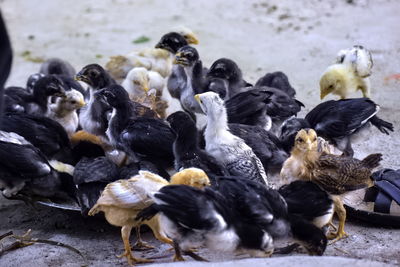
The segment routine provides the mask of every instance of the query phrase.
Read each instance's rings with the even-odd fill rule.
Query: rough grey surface
[[[383,167],[399,168],[399,104],[400,97],[399,82],[394,81],[384,82],[384,77],[400,72],[400,37],[398,33],[400,2],[393,0],[374,0],[280,1],[276,0],[226,1],[220,0],[212,1],[110,0],[94,1],[30,0],[0,0],[1,8],[11,35],[15,56],[12,72],[7,85],[25,85],[28,75],[39,70],[40,64],[29,60],[38,57],[42,58],[59,57],[69,60],[77,70],[90,62],[104,64],[111,55],[124,54],[132,50],[154,45],[162,34],[179,25],[186,25],[197,33],[201,43],[197,47],[206,67],[221,56],[234,59],[242,69],[246,80],[253,82],[265,73],[280,70],[285,72],[298,94],[298,99],[306,105],[302,115],[320,102],[318,81],[325,68],[334,61],[337,51],[360,43],[372,51],[374,62],[372,78],[372,99],[381,105],[380,117],[393,123],[396,131],[388,137],[373,129],[367,140],[354,146],[358,159],[376,151],[384,154]],[[91,266],[126,266],[126,261],[113,256],[123,252],[119,229],[110,226],[101,219],[86,219],[75,213],[46,208],[33,209],[20,202],[10,201],[0,198],[0,234],[10,230],[20,234],[31,228],[35,237],[52,239],[72,245],[84,253]],[[372,260],[395,265],[400,265],[399,245],[400,241],[400,230],[380,228],[349,220],[346,224],[346,231],[351,236],[328,247],[325,255]],[[46,245],[36,244],[4,255],[0,258],[0,266],[22,266],[34,264],[38,266],[80,266],[83,262],[80,257],[67,249]],[[134,253],[139,256],[156,257],[156,262],[170,262],[172,255],[167,246],[154,241],[150,234],[144,234],[144,239],[157,246],[156,250]],[[213,261],[225,261],[245,256],[222,255],[201,249],[200,254]],[[301,263],[301,259],[285,257],[274,266]],[[149,36],[150,42],[134,45],[131,41],[143,35]],[[305,266],[325,266],[316,258],[312,258],[315,262],[303,262]],[[251,260],[248,264],[260,265],[273,262],[266,260]],[[366,266],[376,266],[369,262]]]

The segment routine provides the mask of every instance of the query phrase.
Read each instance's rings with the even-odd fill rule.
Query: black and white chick
[[[85,99],[87,103],[81,110],[79,116],[79,121],[81,126],[84,131],[106,138],[105,135],[108,126],[108,122],[111,115],[111,107],[101,100],[96,93],[99,89],[105,88],[111,85],[115,84],[115,82],[107,72],[100,65],[96,64],[89,64],[82,69],[75,77],[76,80],[86,83],[90,86],[89,91],[89,95]]]
[[[252,149],[246,144],[244,140],[234,135],[229,131],[227,114],[223,100],[219,97],[217,93],[211,92],[206,92],[195,96],[195,98],[199,103],[202,109],[207,116],[207,124],[204,134],[206,145],[206,151],[215,158],[229,171],[230,175],[243,177],[268,185],[268,180],[262,163],[259,158],[255,155]]]
[[[173,160],[173,154],[172,147],[175,137],[174,133],[166,123],[162,120],[157,118],[155,112],[141,105],[130,100],[128,94],[124,88],[118,85],[114,85],[100,91],[102,99],[108,103],[113,109],[113,114],[110,120],[109,126],[107,130],[107,135],[111,143],[115,148],[123,151],[129,155],[135,163],[140,159],[145,158],[153,162],[172,166]]]
[[[307,245],[310,254],[322,255],[326,246],[326,238],[320,230],[304,220],[293,221],[288,217],[286,203],[276,190],[266,189],[263,185],[244,179],[228,177],[218,179],[217,186],[210,188],[198,189],[186,186],[166,186],[153,196],[155,203],[137,215],[139,219],[148,219],[160,212],[160,226],[174,242],[176,254],[175,259],[184,260],[180,253],[180,248],[188,255],[192,256],[192,253],[188,253],[190,249],[205,246],[210,249],[225,252],[232,252],[247,253],[254,257],[268,257],[273,253],[274,247],[273,240],[287,237],[291,232],[295,238],[299,238],[300,228],[311,227],[313,231],[309,231],[309,235],[300,237]],[[203,260],[198,257],[194,259]]]
[[[244,124],[229,123],[228,125],[231,133],[243,139],[247,145],[251,147],[253,151],[263,164],[265,170],[269,173],[274,174],[279,172],[284,162],[289,156],[281,142],[277,136],[259,126],[244,125]]]
[[[283,91],[291,97],[294,98],[296,94],[296,92],[294,88],[290,85],[287,75],[280,71],[276,71],[278,72],[268,73],[266,74],[262,77],[258,79],[255,85],[259,87],[262,86],[270,87],[279,89]]]
[[[188,46],[184,46],[179,49],[176,54],[174,64],[178,64],[182,66],[184,70],[186,78],[186,82],[185,86],[181,88],[180,97],[180,101],[182,106],[185,111],[193,115],[193,117],[195,113],[202,113],[202,110],[199,104],[194,98],[195,94],[201,93],[200,89],[202,88],[202,85],[197,83],[202,81],[203,69],[201,60],[199,59],[199,55],[197,51],[194,47]]]
[[[381,119],[376,115],[379,111],[379,106],[371,100],[367,98],[353,98],[355,99],[332,100],[319,104],[305,116],[305,122],[301,119],[292,118],[290,123],[294,126],[296,123],[299,128],[292,127],[290,130],[282,131],[282,135],[287,137],[298,131],[308,122],[308,128],[312,128],[316,131],[318,135],[326,139],[345,154],[349,156],[353,156],[354,152],[352,148],[352,143],[358,139],[362,138],[371,124],[378,128],[382,133],[389,134],[389,131],[393,131],[393,125],[390,123]],[[293,143],[292,139],[287,138],[288,142]]]
[[[41,116],[37,116],[23,113],[6,113],[2,116],[2,120],[0,125],[0,129],[7,132],[13,132],[25,138],[29,142],[41,150],[44,155],[49,159],[53,159],[70,164],[73,164],[71,152],[71,145],[67,134],[63,127],[57,122],[49,118]]]
[[[291,189],[285,191],[290,204],[286,200],[278,191],[246,179],[241,179],[237,177],[220,177],[217,181],[216,189],[229,200],[232,206],[238,207],[243,215],[250,214],[254,215],[254,221],[258,224],[275,239],[291,237],[305,248],[310,255],[322,255],[326,249],[327,243],[327,239],[318,223],[325,225],[329,223],[333,213],[333,203],[328,194],[313,184],[308,184],[295,187],[289,186]],[[296,206],[302,204],[302,200],[297,191],[293,192],[289,190],[299,190],[303,192],[309,191],[308,201],[321,201],[325,203],[312,203],[313,207],[319,211],[309,210]],[[316,216],[311,219],[311,214]],[[294,211],[294,207],[299,208]]]
[[[172,129],[176,134],[176,138],[173,145],[174,161],[174,166],[176,171],[183,169],[195,167],[203,170],[207,174],[210,179],[212,184],[214,184],[216,176],[228,175],[228,171],[221,165],[218,162],[215,158],[199,147],[198,131],[195,123],[188,113],[182,111],[178,111],[170,115],[167,119]]]
[[[79,161],[74,168],[73,177],[74,184],[76,185],[76,197],[79,205],[81,209],[82,214],[87,215],[88,211],[92,208],[100,196],[102,191],[108,183],[116,181],[119,177],[119,171],[117,165],[105,157],[99,157],[95,158],[84,158]]]
[[[243,78],[242,71],[234,61],[230,59],[226,58],[220,58],[213,63],[209,69],[206,75],[206,79],[218,78],[226,80],[228,83],[227,98],[230,98],[239,93],[246,91],[248,87],[253,86],[246,82]]]
[[[73,196],[73,191],[72,174],[73,166],[54,161],[49,163],[44,154],[38,149],[21,136],[15,133],[11,132],[0,131],[0,189],[6,198],[17,199],[31,202],[33,196],[50,197],[60,197],[65,198]]]

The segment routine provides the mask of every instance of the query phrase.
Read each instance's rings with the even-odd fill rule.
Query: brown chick
[[[343,205],[342,199],[342,195],[348,192],[373,185],[373,181],[371,177],[373,169],[379,166],[379,163],[382,159],[382,154],[372,154],[361,160],[349,157],[335,155],[318,152],[318,146],[315,131],[311,129],[307,130],[302,129],[296,136],[294,152],[303,151],[303,162],[301,163],[302,171],[299,170],[297,178],[305,180],[310,180],[316,183],[329,193],[331,194],[334,202],[335,210],[339,220],[339,225],[336,232],[333,232],[328,235],[328,239],[334,239],[334,242],[348,235],[344,231],[346,216],[346,211]]]
[[[113,225],[122,227],[121,232],[122,239],[124,243],[125,252],[118,257],[127,257],[128,262],[131,266],[136,263],[152,262],[150,260],[137,258],[132,255],[129,240],[131,229],[135,226],[137,235],[137,246],[150,247],[141,241],[139,228],[143,224],[148,225],[157,239],[161,241],[173,245],[172,240],[168,239],[161,231],[159,223],[159,217],[156,216],[149,220],[140,222],[135,220],[138,213],[145,208],[151,205],[153,201],[150,195],[170,183],[161,177],[148,171],[139,171],[139,174],[127,180],[121,180],[108,184],[102,193],[95,206],[87,213],[92,216],[101,211],[103,211],[108,222]],[[171,177],[171,183],[178,184],[183,184],[202,188],[210,183],[206,174],[200,169],[191,168],[185,169]]]

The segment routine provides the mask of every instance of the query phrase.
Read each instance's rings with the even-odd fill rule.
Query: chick
[[[116,83],[112,78],[100,65],[96,64],[89,64],[82,69],[75,77],[76,80],[81,81],[86,83],[90,86],[89,90],[89,94],[85,100],[89,102],[81,110],[79,117],[79,122],[83,130],[92,134],[98,135],[105,139],[106,139],[105,133],[107,129],[108,125],[108,121],[111,113],[111,108],[108,104],[104,102],[99,98],[97,93],[100,89],[105,88]]]
[[[215,158],[229,171],[230,175],[236,175],[268,185],[268,179],[261,161],[254,153],[252,149],[244,142],[244,140],[234,135],[229,131],[227,115],[223,100],[215,92],[208,92],[195,95],[195,98],[199,103],[202,109],[207,115],[207,125],[204,133],[206,144],[206,151]]]
[[[306,243],[310,253],[320,255],[324,252],[326,245],[326,238],[320,230],[302,219],[295,221],[288,217],[286,203],[276,190],[267,189],[264,185],[244,179],[233,177],[222,177],[217,181],[217,186],[201,190],[184,186],[166,186],[153,196],[155,203],[138,214],[138,219],[147,220],[159,214],[161,227],[174,242],[175,252],[175,260],[183,261],[180,249],[197,260],[206,260],[188,250],[202,246],[221,252],[236,252],[247,253],[254,257],[269,257],[274,250],[273,239],[288,237],[290,232],[297,238],[301,239]],[[315,231],[311,231],[309,236],[302,234],[306,226],[311,226]]]
[[[4,131],[17,133],[25,138],[29,142],[41,150],[42,153],[49,159],[53,159],[68,163],[73,165],[71,146],[68,136],[64,128],[57,122],[49,118],[41,116],[37,116],[21,113],[6,113],[2,118],[2,122],[0,126],[0,129]]]
[[[168,181],[157,175],[147,171],[139,171],[139,174],[127,180],[121,180],[108,184],[102,193],[95,206],[88,212],[91,216],[101,211],[103,211],[108,222],[113,225],[122,227],[121,234],[124,244],[125,251],[120,257],[126,256],[129,264],[148,262],[151,260],[137,258],[132,255],[129,240],[131,229],[135,226],[137,233],[138,245],[145,246],[140,239],[140,233],[139,229],[140,225],[145,224],[149,226],[156,238],[163,242],[172,244],[172,241],[166,237],[160,228],[158,215],[152,218],[141,222],[135,220],[136,215],[145,208],[150,206],[153,202],[149,195],[158,191],[164,186],[169,185]],[[191,186],[198,186],[201,188],[210,184],[206,174],[202,171],[198,169],[185,169],[171,177],[171,183],[178,184],[182,183]]]
[[[150,109],[138,103],[131,101],[127,92],[120,85],[114,85],[100,91],[101,98],[114,109],[110,121],[106,134],[111,144],[117,149],[123,151],[129,155],[133,161],[137,161],[144,157],[148,157],[149,160],[164,166],[164,164],[168,165],[172,165],[173,157],[172,148],[172,144],[175,137],[169,126],[162,120],[158,118],[156,113]]]
[[[175,171],[177,171],[183,168],[196,167],[205,171],[214,184],[215,182],[215,177],[224,175],[228,173],[222,165],[218,163],[216,159],[205,151],[200,148],[198,143],[199,135],[195,123],[188,113],[180,111],[170,115],[167,119],[172,129],[176,134],[176,138],[173,144],[174,162]]]
[[[25,106],[26,113],[37,115],[45,115],[49,109],[48,105],[49,101],[52,96],[62,96],[66,93],[62,82],[57,76],[53,75],[48,75],[39,79],[35,84],[33,88],[33,92],[31,96],[24,99],[25,103],[21,105]]]
[[[371,177],[373,169],[379,166],[382,156],[381,154],[372,154],[361,160],[353,158],[318,152],[318,146],[317,135],[313,129],[299,131],[296,136],[295,143],[292,154],[288,161],[292,158],[291,163],[285,166],[286,161],[282,170],[283,173],[289,173],[283,169],[286,167],[291,168],[291,173],[298,176],[294,178],[305,180],[310,180],[316,183],[329,193],[333,195],[333,199],[335,207],[335,213],[337,213],[339,220],[339,225],[336,232],[332,232],[327,237],[331,239],[339,240],[347,235],[344,230],[344,226],[346,217],[346,213],[341,198],[342,195],[350,191],[373,185],[373,181]],[[297,168],[297,170],[292,169]]]
[[[246,87],[250,85],[243,79],[241,70],[238,66],[233,60],[226,58],[220,58],[213,63],[209,69],[206,75],[207,79],[216,78],[225,79],[229,83],[228,89],[227,93],[229,99],[230,98],[239,93],[246,91]]]
[[[291,97],[295,97],[296,93],[295,89],[290,85],[288,78],[283,72],[279,71],[275,72],[266,74],[262,77],[258,79],[255,85],[256,86],[263,86],[275,88],[279,89],[283,91]]]
[[[47,116],[58,122],[63,126],[67,133],[71,137],[75,133],[78,127],[79,123],[78,115],[76,111],[85,105],[84,97],[79,91],[72,89],[74,90],[66,91],[65,96],[56,99],[56,103],[50,105],[50,114]]]
[[[73,196],[74,187],[72,181],[72,174],[69,170],[74,167],[69,166],[65,169],[65,164],[55,162],[49,162],[44,154],[38,149],[21,136],[12,132],[0,131],[0,157],[1,161],[0,168],[0,189],[5,197],[32,201],[31,196],[54,197],[68,198],[68,196]]]
[[[284,182],[289,182],[297,179],[301,177],[310,177],[309,170],[307,164],[308,160],[314,162],[318,159],[322,152],[318,150],[318,145],[317,136],[316,132],[312,129],[302,129],[296,134],[294,147],[292,148],[290,157],[285,161],[281,170],[280,175]]]
[[[166,84],[165,80],[159,73],[154,71],[150,71],[142,67],[137,67],[130,70],[127,75],[125,79],[121,84],[129,94],[131,99],[144,105],[156,111],[158,115],[162,118],[166,118],[166,110],[170,104],[164,99],[164,94],[169,92],[166,89]]]
[[[42,63],[42,64],[39,72],[44,74],[47,75],[52,74],[61,75],[65,75],[71,77],[73,77],[76,73],[76,71],[74,67],[68,62],[62,59],[58,58],[51,58]]]

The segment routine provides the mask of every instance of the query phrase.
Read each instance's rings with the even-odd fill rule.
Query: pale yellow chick
[[[341,99],[345,99],[350,94],[354,93],[359,90],[361,91],[364,97],[370,97],[370,82],[368,77],[363,78],[358,76],[351,65],[343,64],[334,64],[327,68],[327,69],[323,74],[320,80],[320,98],[322,99],[326,96],[331,93],[337,95],[339,95]]]
[[[50,105],[48,116],[52,119],[58,122],[63,126],[67,133],[70,137],[74,134],[78,127],[79,123],[78,115],[76,111],[85,105],[84,97],[78,90],[73,89],[65,92],[65,96],[56,98],[56,103]]]
[[[127,180],[121,180],[108,184],[102,193],[95,206],[89,211],[89,215],[94,215],[99,212],[103,211],[108,222],[113,225],[122,227],[121,234],[124,244],[125,252],[118,257],[126,256],[129,264],[149,262],[151,260],[137,258],[132,255],[129,240],[131,229],[135,226],[137,234],[137,245],[141,246],[150,247],[141,241],[139,228],[141,224],[145,224],[149,226],[157,239],[161,241],[172,245],[172,241],[165,236],[160,229],[159,220],[159,216],[156,216],[149,220],[140,222],[135,220],[138,213],[145,208],[151,205],[153,201],[150,196],[159,190],[164,186],[171,184],[158,175],[152,173],[147,171],[139,171],[139,174]],[[171,177],[171,183],[178,184],[183,184],[202,188],[210,184],[210,182],[206,174],[201,170],[193,168],[185,169]]]

